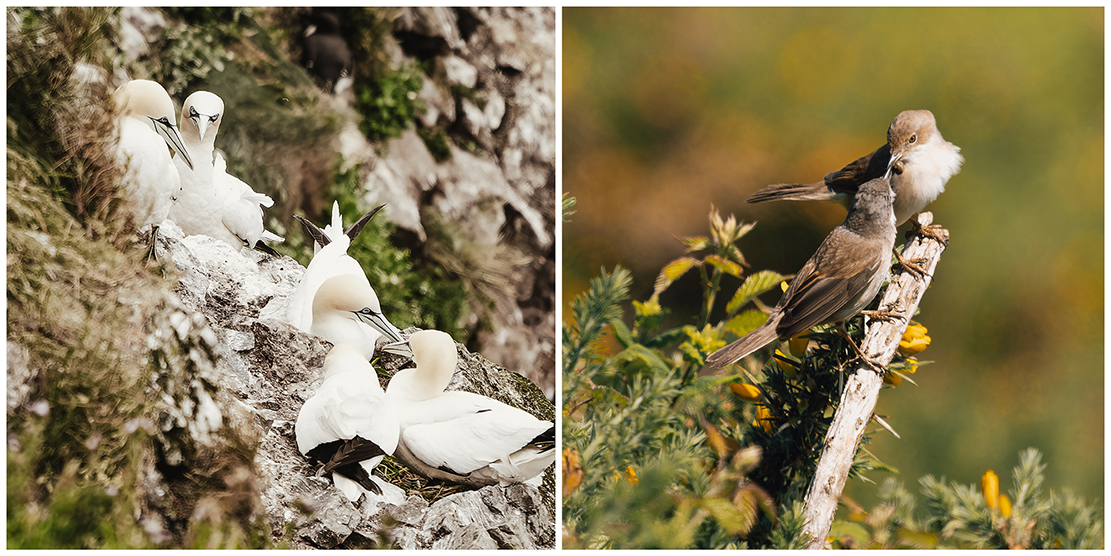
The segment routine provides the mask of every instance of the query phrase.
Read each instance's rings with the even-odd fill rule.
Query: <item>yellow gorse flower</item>
[[[802,358],[805,354],[810,339],[800,334],[792,338],[788,341],[788,347],[791,354],[797,358]]]
[[[904,378],[898,374],[889,371],[883,375],[883,382],[890,385],[895,386],[899,386]]]
[[[989,509],[994,510],[998,507],[999,497],[999,478],[992,470],[988,470],[982,477],[981,482],[982,491],[987,505]]]
[[[1003,517],[1008,517],[1011,515],[1012,509],[1011,503],[1008,497],[1004,494],[1005,495],[1000,495],[999,501],[999,505],[1000,511]]]
[[[568,447],[562,451],[562,496],[567,497],[576,490],[583,482],[584,471],[579,461],[579,454],[575,449]]]
[[[927,331],[926,327],[920,324],[913,324],[908,326],[899,344],[899,352],[906,356],[914,355],[926,349],[931,344],[931,338],[927,335]]]
[[[740,383],[732,383],[728,386],[734,395],[743,400],[753,402],[759,402],[762,398],[762,393],[758,387],[750,384]]]
[[[628,482],[633,485],[638,485],[638,479],[637,475],[635,471],[631,466],[627,466],[625,473],[625,477]]]
[[[792,360],[790,360],[781,350],[777,349],[775,351],[774,358],[777,365],[782,372],[790,378],[794,378],[797,374],[797,367]]]
[[[773,430],[772,417],[770,412],[764,404],[757,404],[756,409],[756,417],[752,425],[761,427],[765,432],[770,434]]]

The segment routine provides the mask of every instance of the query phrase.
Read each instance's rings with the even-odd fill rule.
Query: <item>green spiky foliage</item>
[[[564,328],[563,402],[564,406],[565,477],[572,476],[572,485],[565,484],[564,518],[570,533],[563,546],[633,548],[802,547],[801,503],[843,388],[843,373],[856,353],[833,329],[815,328],[792,356],[786,346],[771,357],[746,359],[745,366],[729,366],[722,375],[702,375],[706,356],[766,322],[768,309],[759,299],[791,277],[768,271],[748,272],[739,243],[755,226],[711,211],[709,236],[680,238],[688,253],[663,266],[650,299],[632,302],[632,326],[625,324],[623,308],[630,275],[619,268],[594,280],[588,293],[572,305],[571,319]],[[703,292],[701,308],[688,324],[661,331],[667,308],[660,303],[661,293],[687,273],[697,273]],[[853,477],[886,467],[863,449],[852,466]],[[850,333],[859,339],[863,334],[858,320],[849,324]],[[641,477],[635,486],[619,479],[624,472]],[[583,471],[568,474],[567,465]]]
[[[117,198],[121,173],[111,149],[115,130],[105,85],[78,79],[106,68],[112,59],[106,39],[113,34],[114,13],[108,10],[77,8],[15,8],[8,10],[9,102],[7,158],[7,315],[9,386],[19,393],[7,405],[8,470],[7,509],[9,548],[262,547],[270,544],[269,524],[260,521],[259,489],[254,480],[255,442],[243,415],[221,413],[215,401],[233,408],[215,377],[215,337],[200,317],[184,311],[168,292],[165,265],[146,266],[125,206]]]
[[[834,548],[1030,549],[1035,548],[1093,549],[1104,548],[1102,514],[1099,507],[1068,491],[1043,493],[1044,468],[1039,450],[1031,448],[1020,453],[1019,463],[1011,472],[1012,485],[1007,494],[1007,502],[990,507],[982,487],[945,481],[928,475],[919,480],[922,504],[894,478],[887,479],[879,491],[880,503],[868,513],[858,508],[845,519],[835,522],[830,534]],[[990,498],[999,500],[994,491]]]

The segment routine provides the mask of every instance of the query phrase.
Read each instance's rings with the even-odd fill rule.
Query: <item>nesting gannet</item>
[[[279,242],[282,238],[264,230],[262,206],[271,207],[274,202],[269,196],[256,192],[246,183],[227,173],[225,159],[215,152],[214,142],[222,121],[225,105],[220,97],[207,91],[197,91],[186,99],[181,116],[181,129],[185,147],[196,163],[192,169],[177,165],[182,181],[182,192],[170,211],[170,216],[187,235],[206,235],[226,242],[237,247],[246,246],[263,248],[259,240]]]
[[[351,274],[339,274],[324,281],[314,295],[312,303],[312,322],[309,332],[325,339],[334,344],[351,343],[360,348],[367,359],[372,358],[375,342],[379,336],[385,336],[391,342],[403,342],[400,331],[389,322],[382,313],[378,298],[363,276]]]
[[[347,249],[368,222],[384,205],[378,207],[366,214],[345,231],[342,228],[342,220],[337,203],[333,203],[332,222],[322,230],[306,220],[298,216],[307,234],[314,239],[314,256],[288,303],[286,311],[287,321],[303,331],[317,334],[334,343],[344,338],[362,347],[368,359],[373,355],[374,345],[380,333],[367,323],[334,320],[314,330],[314,301],[322,284],[330,278],[345,274],[355,277],[362,285],[359,289],[369,291],[367,305],[371,306],[371,297],[374,310],[380,310],[378,299],[358,262],[347,254]],[[331,333],[336,330],[341,333],[337,335]],[[351,328],[361,331],[361,337],[356,331]],[[391,334],[391,341],[397,341]]]
[[[157,226],[166,218],[175,199],[180,196],[181,186],[179,172],[164,144],[177,153],[183,167],[191,168],[193,163],[183,144],[182,138],[174,122],[174,107],[170,96],[160,84],[147,80],[132,80],[119,88],[111,95],[119,113],[118,125],[119,137],[116,153],[118,163],[127,169],[123,179],[127,203],[139,228],[152,226],[151,249],[153,254]]]
[[[396,416],[388,407],[388,401],[380,385],[375,371],[356,346],[341,343],[334,346],[325,358],[324,367],[325,378],[319,389],[302,407],[295,424],[295,434],[299,451],[310,458],[324,462],[324,472],[332,472],[335,485],[349,500],[356,501],[364,490],[382,495],[384,489],[393,490],[398,488],[371,474],[386,455],[393,455],[399,436],[399,424]]]
[[[403,344],[392,344],[382,348],[395,353],[410,354],[417,368],[401,370],[394,375],[387,387],[387,394],[400,422],[401,432],[396,457],[428,476],[476,486],[525,482],[536,485],[543,479],[541,473],[555,461],[554,422],[541,420],[522,410],[478,394],[460,391],[444,392],[455,370],[458,357],[455,343],[449,335],[441,331],[427,330],[414,333],[408,340],[408,351]]]

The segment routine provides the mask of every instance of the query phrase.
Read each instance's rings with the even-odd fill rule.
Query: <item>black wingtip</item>
[[[363,216],[349,227],[345,232],[345,233],[353,243],[357,237],[365,226],[375,214],[384,208],[385,204],[382,204],[372,210]]]
[[[254,249],[279,259],[282,255],[272,248],[270,247],[260,240],[253,246]]]
[[[313,238],[314,241],[322,247],[327,246],[331,241],[323,231],[314,224],[305,218],[299,215],[293,215],[301,224],[303,229],[308,236]]]

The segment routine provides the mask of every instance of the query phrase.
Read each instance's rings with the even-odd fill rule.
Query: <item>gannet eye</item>
[[[199,114],[193,106],[190,106],[189,110],[190,116],[191,118],[195,118],[199,117]]]
[[[215,123],[219,117],[219,114],[215,115],[209,117],[211,123]]]
[[[168,118],[164,116],[154,121],[156,121],[156,122],[166,126],[171,126],[172,124],[170,123]]]
[[[368,308],[365,307],[358,312],[365,315],[371,316],[375,314],[375,312],[374,312]]]

